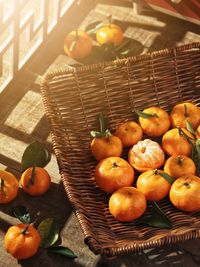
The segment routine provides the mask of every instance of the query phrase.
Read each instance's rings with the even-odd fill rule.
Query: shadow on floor
[[[36,227],[43,219],[48,218],[53,218],[57,221],[59,225],[61,230],[64,225],[66,224],[68,219],[71,214],[72,210],[71,206],[68,200],[62,183],[58,184],[52,183],[49,191],[45,194],[43,196],[33,197],[27,194],[20,188],[16,199],[7,205],[0,205],[0,211],[13,217],[12,211],[15,206],[22,205],[28,208],[31,215],[31,221],[35,223]],[[3,227],[3,231],[6,229]]]
[[[200,256],[194,254],[189,251],[182,248],[178,245],[176,245],[170,244],[172,245],[167,245],[161,248],[155,248],[143,251],[138,253],[134,255],[129,255],[129,259],[127,261],[127,256],[122,256],[112,260],[106,260],[102,258],[101,257],[99,261],[96,266],[97,267],[122,267],[120,266],[129,267],[140,266],[144,267],[146,266],[150,267],[159,266],[165,267],[170,266],[180,267],[187,266],[193,267],[191,266],[198,266],[200,263]],[[189,259],[193,259],[192,260],[194,264],[191,265],[191,261],[190,260],[190,265],[187,265],[187,259],[189,263]]]

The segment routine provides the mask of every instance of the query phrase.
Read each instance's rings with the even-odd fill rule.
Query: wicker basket
[[[167,49],[139,56],[116,61],[80,66],[82,67],[61,70],[47,75],[42,83],[41,90],[47,116],[52,128],[53,145],[62,178],[67,195],[73,206],[74,210],[84,234],[85,242],[94,253],[110,257],[135,252],[149,248],[163,246],[163,245],[200,237],[200,212],[188,214],[178,210],[171,205],[167,199],[158,203],[173,223],[172,229],[158,229],[141,223],[139,219],[130,223],[119,223],[109,214],[108,203],[109,196],[100,190],[94,179],[94,168],[97,163],[91,155],[90,146],[91,139],[89,130],[98,129],[97,117],[102,110],[108,119],[109,127],[113,131],[118,124],[126,119],[137,119],[132,112],[134,108],[143,109],[156,104],[169,112],[173,105],[181,101],[191,101],[200,106],[200,43],[193,43],[173,49]]]

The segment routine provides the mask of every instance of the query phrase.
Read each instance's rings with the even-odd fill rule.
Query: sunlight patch
[[[27,146],[27,144],[26,143],[13,138],[4,134],[0,133],[0,154],[5,156],[11,159],[12,159],[17,162],[21,162],[21,159],[25,149]]]
[[[42,99],[40,94],[36,92],[32,91],[28,91],[21,100],[16,106],[11,113],[5,122],[5,125],[9,126],[20,131],[24,132],[28,134],[31,134],[36,126],[40,120],[44,115],[44,109]]]

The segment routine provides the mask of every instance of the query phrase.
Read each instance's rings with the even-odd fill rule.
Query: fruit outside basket
[[[51,124],[53,142],[53,146],[57,159],[63,183],[68,197],[73,207],[84,234],[85,242],[94,253],[110,257],[139,251],[149,248],[158,247],[168,244],[193,239],[200,238],[200,212],[192,213],[186,213],[178,210],[170,204],[167,198],[158,204],[172,222],[172,229],[160,229],[143,224],[139,219],[129,223],[121,223],[116,221],[109,212],[108,207],[109,196],[100,190],[94,180],[94,169],[97,163],[91,154],[90,145],[91,140],[90,130],[98,129],[98,115],[103,111],[108,120],[109,129],[114,130],[119,123],[127,119],[137,119],[133,112],[134,108],[141,109],[157,105],[169,112],[176,103],[183,101],[191,101],[200,107],[200,43],[192,43],[172,49],[167,49],[138,56],[115,61],[82,66],[77,68],[63,69],[47,75],[41,85],[41,90],[47,116]]]

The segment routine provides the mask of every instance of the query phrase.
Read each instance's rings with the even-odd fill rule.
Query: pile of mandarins
[[[23,191],[32,196],[40,196],[46,193],[49,189],[51,185],[51,179],[48,173],[44,168],[38,167],[30,167],[23,172],[21,176],[20,181],[10,172],[4,170],[0,170],[0,204],[7,204],[14,200],[18,196],[19,192],[19,184]],[[33,256],[38,250],[40,245],[41,239],[40,235],[36,228],[29,224],[21,223],[16,225],[11,226],[7,231],[4,238],[4,245],[8,253],[18,259],[26,259]]]
[[[124,35],[122,30],[120,26],[113,23],[112,22],[111,16],[110,15],[109,22],[99,24],[96,28],[92,30],[93,34],[95,33],[95,38],[90,37],[92,35],[87,32],[79,29],[75,30],[72,31],[68,33],[64,41],[64,52],[70,57],[76,59],[81,59],[85,58],[91,54],[94,47],[97,46],[107,46],[111,45],[115,48],[122,44],[124,40]]]
[[[138,123],[134,121],[126,121],[121,123],[112,134],[100,124],[101,132],[91,132],[93,139],[91,143],[91,150],[94,157],[99,161],[95,169],[95,176],[96,184],[105,192],[110,193],[109,204],[109,210],[116,220],[123,222],[129,222],[143,215],[146,209],[147,201],[158,201],[169,196],[169,200],[176,208],[187,212],[191,212],[200,210],[200,179],[197,175],[197,167],[192,158],[192,149],[200,135],[200,110],[195,104],[188,102],[176,104],[169,114],[160,107],[151,107],[144,110],[142,112],[138,111],[139,118]],[[128,147],[127,161],[122,157],[123,147]],[[161,143],[155,142],[155,137],[161,137]],[[136,181],[133,180],[136,177],[135,172],[140,172]],[[136,186],[133,186],[133,181]]]

